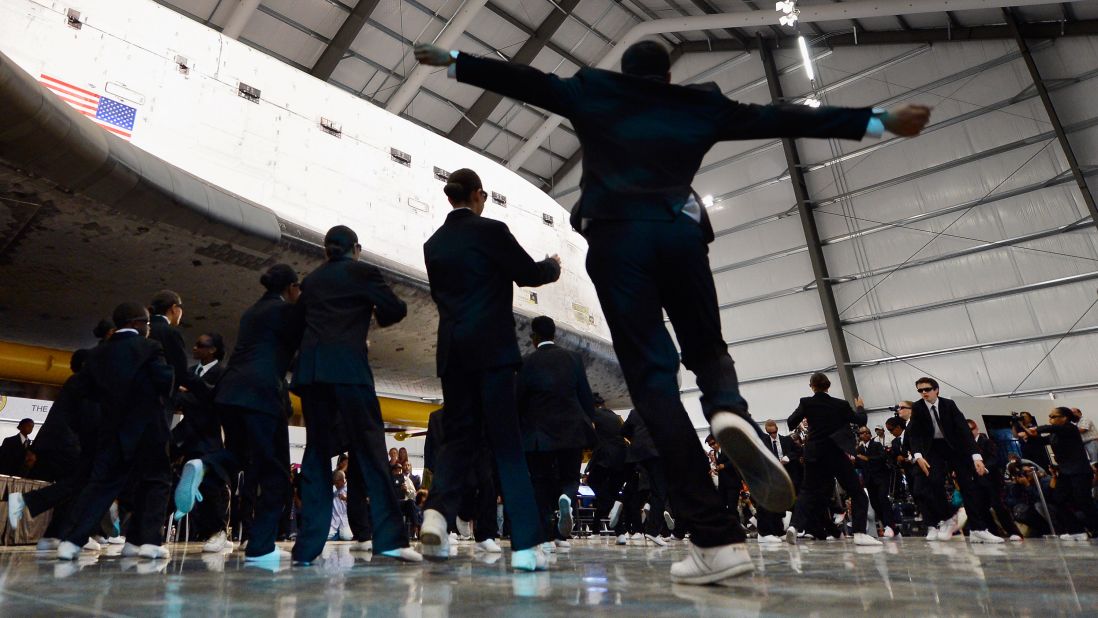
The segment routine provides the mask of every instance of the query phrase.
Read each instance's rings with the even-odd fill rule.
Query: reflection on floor
[[[105,614],[127,616],[215,616],[238,615],[316,616],[363,615],[379,616],[518,615],[523,617],[616,612],[636,616],[675,614],[695,616],[841,614],[872,612],[884,615],[979,614],[1045,615],[1098,613],[1098,544],[1035,539],[1000,546],[970,545],[961,540],[932,544],[920,539],[896,540],[874,548],[854,547],[849,541],[772,547],[750,546],[758,570],[725,586],[702,587],[670,585],[668,571],[670,563],[684,554],[684,544],[674,542],[666,549],[637,543],[622,547],[601,539],[576,541],[570,552],[555,554],[550,572],[512,574],[507,556],[476,554],[465,544],[450,562],[409,565],[350,551],[346,544],[330,543],[323,562],[311,567],[285,567],[275,572],[244,566],[242,554],[204,555],[197,544],[175,546],[170,562],[119,558],[117,545],[101,555],[84,556],[76,563],[58,563],[51,552],[36,552],[31,548],[0,548],[0,614],[8,616]]]

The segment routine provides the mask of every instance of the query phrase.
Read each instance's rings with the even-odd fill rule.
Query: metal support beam
[[[818,231],[812,208],[812,203],[801,167],[800,157],[793,138],[783,138],[782,143],[797,204],[797,208],[804,232],[811,264],[841,385],[845,396],[851,399],[859,395],[853,373],[849,366],[849,353],[843,332],[839,312],[836,304]],[[771,99],[777,103],[784,100],[780,79],[772,49],[760,40],[760,53],[768,83]]]
[[[345,19],[339,30],[326,47],[310,71],[311,75],[325,81],[330,78],[336,67],[348,51],[351,45],[367,22],[380,0],[360,0]]]
[[[231,39],[237,39],[243,31],[249,20],[256,11],[261,3],[261,0],[238,0],[237,4],[228,18],[222,32],[223,35]]]
[[[511,61],[522,64],[530,64],[546,46],[574,8],[578,5],[580,0],[561,0],[516,53]],[[484,91],[468,109],[467,114],[459,119],[447,135],[451,140],[463,145],[469,142],[481,125],[491,114],[504,97],[494,92]]]
[[[924,43],[988,40],[1012,40],[1014,36],[1008,25],[988,25],[984,26],[882,31],[858,31],[857,35],[851,32],[828,35],[816,44],[832,48],[866,45],[904,45]],[[1024,37],[1031,39],[1052,39],[1064,37],[1095,36],[1098,32],[1098,20],[1083,20],[1072,22],[1045,22],[1019,25]],[[757,48],[758,42],[754,39],[746,46],[742,46],[736,41],[729,39],[706,41],[687,41],[677,46],[675,50],[682,54],[736,51],[745,51]],[[785,36],[772,42],[777,48],[796,49],[796,37]]]
[[[1013,12],[1008,8],[1004,8],[1002,12],[1010,28],[1027,67],[1032,81],[1037,91],[1075,181],[1092,219],[1098,226],[1098,206],[1081,169],[1079,163],[1046,85],[1042,77],[1023,33]]]
[[[451,47],[468,27],[479,11],[486,4],[486,0],[465,0],[455,14],[434,39],[432,43],[445,49]],[[430,74],[438,69],[425,65],[417,65],[408,75],[388,100],[386,104],[386,110],[399,115],[412,101]],[[401,50],[406,53],[411,50]]]

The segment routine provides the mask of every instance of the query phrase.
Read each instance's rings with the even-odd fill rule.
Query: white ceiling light
[[[810,56],[805,38],[802,36],[798,36],[798,46],[800,50],[804,66],[807,76],[810,81],[814,81],[814,73]]]
[[[814,97],[807,97],[803,102],[803,104],[813,108],[817,108],[821,106],[821,101]]]
[[[714,202],[714,199],[712,195],[706,195],[702,197],[702,202],[704,206],[709,207],[713,206]]]

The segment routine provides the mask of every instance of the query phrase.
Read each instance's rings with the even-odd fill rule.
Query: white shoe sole
[[[685,577],[677,577],[673,575],[671,578],[673,583],[697,585],[703,585],[716,583],[723,580],[749,573],[754,571],[754,564],[751,562],[747,562],[719,571],[695,576]]]
[[[755,429],[749,422],[733,412],[718,412],[714,417],[714,434],[724,453],[728,456],[750,489],[752,497],[757,503],[767,510],[780,513],[790,509],[795,497],[793,484],[787,472],[771,451],[767,449],[759,438]]]
[[[442,542],[444,538],[449,539],[434,533],[421,530],[420,540],[421,542],[421,554],[425,559],[436,560],[444,560],[449,558],[449,547]]]

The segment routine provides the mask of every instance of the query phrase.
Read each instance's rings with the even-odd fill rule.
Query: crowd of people
[[[423,246],[428,285],[438,311],[437,368],[446,409],[430,418],[427,494],[420,494],[402,462],[386,458],[385,433],[366,346],[371,325],[385,328],[404,319],[408,310],[377,268],[360,260],[362,248],[353,229],[335,225],[324,237],[325,261],[303,279],[289,265],[273,265],[261,278],[262,296],[242,314],[232,353],[216,333],[201,334],[192,350],[196,365],[188,367],[182,333],[183,298],[169,289],[156,294],[149,305],[125,301],[116,306],[101,345],[73,355],[74,375],[62,388],[35,446],[52,453],[53,485],[9,498],[9,520],[54,509],[44,543],[63,561],[78,557],[116,501],[125,508],[123,556],[166,559],[167,512],[186,521],[212,550],[228,550],[230,525],[244,530],[246,563],[312,565],[332,535],[369,545],[375,556],[410,562],[450,559],[449,528],[465,525],[483,551],[498,551],[498,502],[504,505],[514,570],[548,569],[546,549],[569,543],[582,448],[597,445],[587,481],[602,488],[598,507],[611,522],[647,539],[664,539],[667,531],[689,538],[684,557],[669,568],[672,582],[712,584],[753,571],[744,527],[730,505],[744,483],[754,505],[777,517],[794,503],[795,488],[786,467],[794,458],[774,455],[749,413],[725,342],[707,246],[715,238],[702,200],[689,187],[704,155],[717,141],[771,137],[843,138],[917,135],[929,121],[930,108],[911,104],[891,110],[786,104],[746,105],[729,100],[713,85],[670,85],[670,55],[660,44],[644,40],[624,50],[621,73],[586,68],[567,80],[516,64],[418,44],[414,53],[420,64],[444,66],[452,77],[569,117],[583,146],[584,188],[570,223],[588,240],[587,266],[635,409],[615,432],[613,413],[596,406],[578,354],[555,346],[553,320],[539,317],[531,326],[535,351],[523,360],[515,335],[513,288],[552,284],[562,272],[558,256],[533,260],[500,221],[481,216],[488,196],[477,173],[466,168],[450,173],[443,190],[453,210]],[[793,523],[811,533],[819,524],[832,478],[852,492],[855,534],[865,533],[864,496],[854,488],[841,443],[816,435],[823,426],[845,424],[851,415],[818,384],[797,413],[809,420],[804,459],[823,463],[806,466]],[[956,451],[939,448],[938,431],[954,429],[925,419],[925,409],[908,430],[915,463],[943,483],[949,466],[964,492],[971,486]],[[679,362],[697,376],[702,408],[719,449],[716,485],[699,438],[679,397]],[[299,395],[307,439],[299,474],[290,476],[287,429],[290,391]],[[291,554],[274,545],[291,512],[296,536]],[[341,473],[333,476],[332,459],[347,454]],[[665,311],[675,331],[677,348],[664,322]],[[410,548],[409,538],[418,532],[420,552]]]

